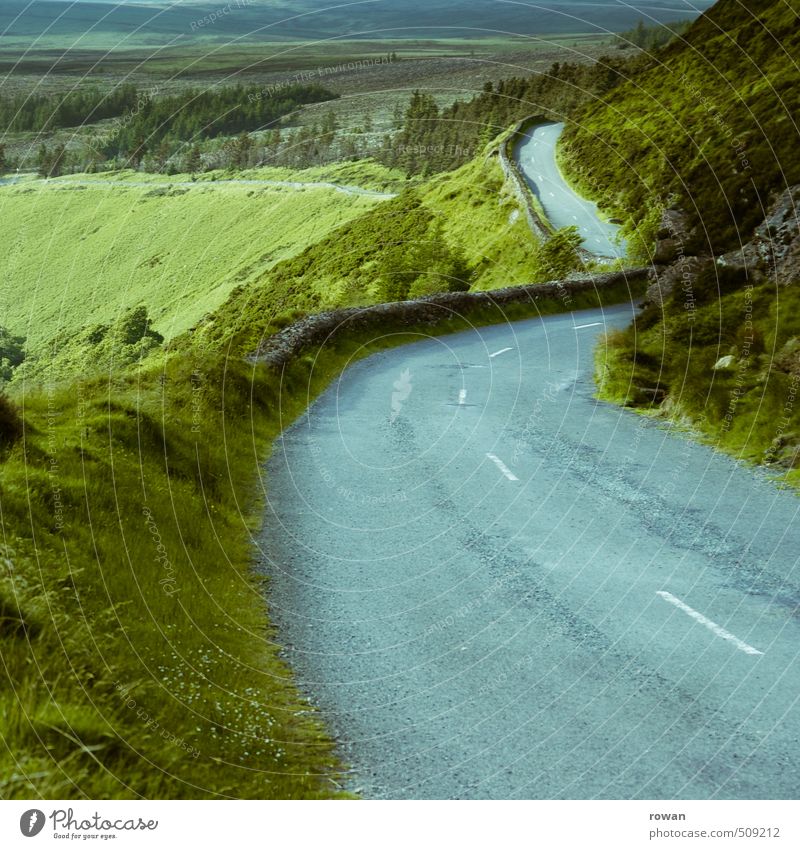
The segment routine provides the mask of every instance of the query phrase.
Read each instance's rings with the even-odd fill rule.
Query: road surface
[[[625,256],[625,242],[618,242],[619,226],[601,218],[596,204],[576,194],[563,177],[556,162],[556,143],[564,128],[564,123],[548,123],[539,125],[526,132],[515,147],[514,156],[529,186],[540,202],[551,224],[558,229],[569,226],[576,226],[583,239],[582,246],[597,257],[616,258]]]
[[[269,503],[261,543],[273,619],[303,691],[320,707],[353,770],[349,787],[370,798],[795,798],[800,784],[800,617],[800,500],[765,477],[648,419],[593,399],[592,354],[599,333],[630,322],[632,305],[479,329],[387,351],[352,366],[276,444],[266,470]]]

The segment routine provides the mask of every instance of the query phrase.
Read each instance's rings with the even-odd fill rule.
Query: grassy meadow
[[[82,329],[112,322],[131,307],[146,305],[153,328],[169,340],[221,305],[236,286],[247,284],[274,265],[293,256],[381,202],[380,196],[341,193],[332,188],[308,186],[298,188],[230,182],[208,174],[201,180],[155,178],[149,175],[123,174],[77,176],[53,181],[31,180],[0,188],[0,238],[7,247],[0,262],[4,282],[0,323],[15,333],[28,337],[29,355],[50,363],[53,339],[59,338],[57,349]],[[300,182],[359,178],[358,169],[329,169],[324,173],[294,173],[290,179]],[[289,176],[283,168],[259,177],[284,181]],[[365,170],[368,185],[376,185],[377,165]],[[236,179],[249,180],[245,173]]]

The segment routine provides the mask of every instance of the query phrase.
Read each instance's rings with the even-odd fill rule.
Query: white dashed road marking
[[[763,655],[763,652],[744,642],[726,630],[686,604],[681,600],[670,593],[665,591],[658,591],[657,595],[675,606],[696,621],[702,624],[717,636],[734,644],[736,648],[745,653],[751,655]]]
[[[459,397],[458,401],[459,405],[463,405],[465,402],[467,394],[467,390],[463,388],[462,388],[459,393]]]
[[[582,329],[591,327],[600,326],[604,323],[601,322],[596,322],[592,323],[575,326],[572,328],[575,330]]]
[[[486,457],[492,461],[500,470],[507,479],[511,481],[517,481],[519,480],[503,462],[495,455],[487,452]]]
[[[507,347],[493,353],[488,356],[491,358],[493,358],[513,349],[512,347]]]

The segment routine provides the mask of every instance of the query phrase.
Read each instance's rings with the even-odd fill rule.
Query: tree
[[[59,144],[49,151],[44,143],[40,147],[37,156],[37,171],[40,176],[47,178],[60,176],[63,170],[66,158],[66,148],[64,144]]]
[[[326,146],[330,146],[333,142],[338,128],[338,124],[335,113],[332,110],[327,112],[323,120],[321,129],[320,142],[321,143]]]
[[[167,140],[162,140],[157,147],[154,156],[155,166],[158,171],[163,171],[171,154],[171,146]]]
[[[6,158],[5,145],[0,144],[0,176],[8,170],[8,166]]]
[[[143,136],[139,135],[136,138],[133,144],[129,159],[129,166],[134,169],[138,168],[146,152],[146,144]]]
[[[248,168],[250,152],[253,146],[253,140],[247,132],[243,132],[233,143],[231,152],[232,166],[238,169]]]
[[[11,379],[14,369],[24,361],[25,357],[25,351],[24,349],[26,338],[22,336],[16,336],[12,334],[5,327],[0,327],[0,382],[7,381]]]
[[[61,175],[66,161],[66,148],[64,144],[57,144],[52,154],[49,177],[57,177]]]
[[[36,162],[37,166],[37,173],[42,177],[48,177],[50,168],[50,154],[45,144],[43,142],[38,149]]]
[[[195,144],[191,149],[187,157],[186,168],[190,174],[197,174],[202,168],[202,157],[199,145]]]

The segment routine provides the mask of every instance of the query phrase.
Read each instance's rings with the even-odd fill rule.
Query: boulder
[[[703,267],[711,263],[711,259],[707,257],[683,256],[680,260],[665,268],[657,268],[653,270],[651,276],[653,280],[647,291],[647,300],[661,307],[665,300],[670,297],[676,288],[687,287],[687,293],[691,291],[691,282]]]
[[[713,367],[713,371],[724,370],[729,370],[735,367],[736,359],[734,355],[727,355],[720,358]]]
[[[655,250],[653,260],[657,264],[667,264],[675,261],[684,256],[687,251],[687,245],[693,233],[688,221],[688,217],[682,209],[675,207],[663,209],[659,229],[657,233]]]

